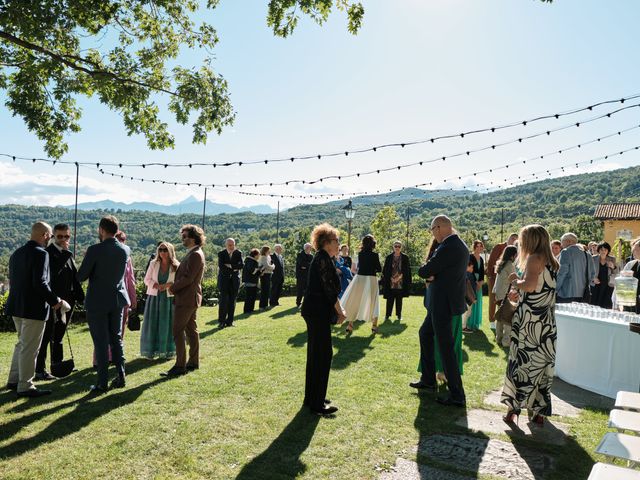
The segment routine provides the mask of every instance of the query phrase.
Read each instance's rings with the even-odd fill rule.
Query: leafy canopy
[[[167,97],[169,110],[180,125],[191,122],[194,143],[206,143],[209,132],[221,133],[223,128],[233,123],[235,116],[226,79],[213,68],[210,55],[198,66],[189,68],[179,65],[178,58],[181,48],[200,49],[210,54],[218,41],[215,29],[207,22],[197,23],[194,19],[199,11],[215,8],[219,0],[200,1],[196,0],[0,0],[0,88],[7,93],[6,106],[13,115],[22,117],[28,128],[44,141],[47,154],[58,159],[69,149],[64,135],[80,131],[81,110],[76,101],[79,96],[93,97],[121,115],[128,134],[143,134],[151,150],[174,147],[174,139],[160,115],[159,99]],[[267,23],[276,36],[287,37],[293,32],[302,14],[321,24],[325,22],[334,7],[348,14],[348,30],[355,35],[360,27],[365,10],[360,3],[349,0],[271,0],[268,5]]]

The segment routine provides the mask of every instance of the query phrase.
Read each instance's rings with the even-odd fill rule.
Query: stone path
[[[577,418],[584,407],[594,407],[608,410],[613,408],[613,400],[570,385],[556,378],[553,385],[552,401],[554,416],[542,427],[528,423],[525,411],[517,425],[507,425],[501,420],[505,410],[474,409],[466,411],[455,423],[476,434],[462,435],[434,434],[424,438],[414,451],[419,462],[398,457],[392,470],[381,475],[380,480],[469,480],[484,474],[493,478],[520,480],[542,480],[552,472],[554,467],[554,456],[549,450],[537,447],[545,445],[564,445],[570,433],[568,425],[556,419],[560,417]],[[484,402],[490,406],[500,406],[500,389],[487,394]],[[501,435],[509,435],[511,442],[493,438]],[[421,459],[430,465],[419,463]]]

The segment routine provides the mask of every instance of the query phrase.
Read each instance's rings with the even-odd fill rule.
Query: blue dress
[[[353,277],[350,269],[345,263],[342,257],[338,257],[335,261],[337,267],[340,272],[339,276],[341,284],[341,290],[337,298],[341,298]]]

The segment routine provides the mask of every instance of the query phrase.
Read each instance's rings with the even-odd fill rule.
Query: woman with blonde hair
[[[554,311],[556,292],[556,278],[559,266],[550,248],[550,238],[546,229],[540,225],[529,225],[522,228],[519,235],[519,271],[524,272],[520,278],[515,271],[508,277],[514,290],[510,294],[510,299],[519,303],[513,318],[508,363],[501,400],[508,408],[508,412],[503,418],[505,422],[511,423],[518,418],[522,407],[527,408],[530,421],[539,425],[544,424],[544,417],[551,415],[552,411],[550,391],[554,373],[556,340],[557,335]]]
[[[174,246],[168,242],[161,242],[157,247],[155,260],[151,261],[145,275],[144,282],[147,287],[147,298],[144,313],[144,319],[141,330],[140,345],[141,356],[151,359],[157,357],[168,359],[175,355],[175,345],[172,332],[173,328],[173,296],[168,289],[173,284],[179,263],[176,258]]]

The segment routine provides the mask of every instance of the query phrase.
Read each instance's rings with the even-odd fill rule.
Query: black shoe
[[[185,375],[187,372],[185,368],[179,367],[175,367],[174,365],[169,371],[161,373],[160,375],[166,377],[175,377]]]
[[[13,391],[17,391],[17,388],[18,384],[16,383],[7,383],[5,387],[8,390]]]
[[[334,406],[326,406],[318,410],[312,408],[311,411],[317,415],[325,416],[327,415],[331,415],[338,411],[338,408]]]
[[[58,378],[46,371],[42,371],[44,372],[36,372],[34,377],[34,381],[46,381],[55,380]]]
[[[107,392],[107,388],[95,385],[91,385],[89,389],[89,394],[92,395],[101,395]]]
[[[421,380],[417,382],[413,382],[409,383],[410,387],[434,393],[437,391],[437,385],[429,385]]]
[[[463,400],[456,400],[452,399],[450,396],[445,398],[441,397],[436,398],[436,401],[440,404],[445,406],[449,406],[462,407],[462,408],[466,407],[466,402]]]
[[[123,388],[126,386],[126,382],[124,377],[119,376],[112,381],[109,387],[110,389]]]
[[[185,368],[187,372],[191,372],[199,369],[199,366],[197,365],[191,365],[187,364],[185,367]]]
[[[37,389],[33,388],[23,392],[17,392],[17,397],[22,397],[35,398],[51,394],[51,390]]]
[[[324,403],[324,405],[330,405],[332,403],[331,400],[325,398]]]
[[[221,322],[219,322],[219,329],[224,329],[227,325],[225,323]]]

